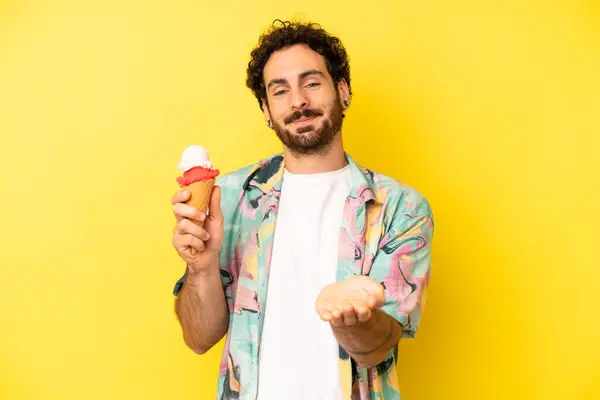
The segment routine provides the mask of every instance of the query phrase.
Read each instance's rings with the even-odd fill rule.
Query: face
[[[267,94],[265,116],[271,123],[272,127],[283,144],[296,155],[320,154],[329,147],[342,128],[343,112],[342,98],[347,99],[347,87],[344,82],[336,85],[327,70],[324,58],[306,45],[296,45],[274,53],[266,64],[263,73]]]

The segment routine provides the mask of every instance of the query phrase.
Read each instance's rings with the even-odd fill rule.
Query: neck
[[[345,167],[348,163],[345,154],[341,139],[341,135],[338,133],[331,144],[321,152],[317,154],[311,154],[307,155],[295,153],[286,147],[284,150],[285,168],[290,172],[296,174],[312,174],[336,171]]]

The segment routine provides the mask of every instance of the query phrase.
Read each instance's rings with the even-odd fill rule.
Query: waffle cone
[[[195,182],[189,185],[181,188],[183,190],[188,190],[191,194],[191,198],[185,203],[191,205],[206,214],[215,182],[214,178],[205,181]],[[194,220],[193,222],[202,227],[204,222],[205,221],[198,221]]]

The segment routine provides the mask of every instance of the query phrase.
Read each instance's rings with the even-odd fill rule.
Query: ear
[[[271,119],[270,112],[268,104],[266,99],[263,98],[262,101],[262,108],[266,123],[269,124],[269,128],[271,125],[270,123]]]
[[[350,91],[346,81],[343,77],[338,83],[338,91],[340,99],[342,103],[343,108],[346,109],[348,108],[350,101]]]

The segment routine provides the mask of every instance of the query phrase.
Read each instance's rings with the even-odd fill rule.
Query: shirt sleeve
[[[431,272],[431,244],[433,233],[433,216],[429,205],[425,199],[421,198],[408,209],[403,209],[395,212],[389,224],[389,228],[380,241],[369,276],[381,283],[385,290],[385,305],[380,309],[395,319],[403,326],[402,337],[415,337],[425,302],[427,289]]]

